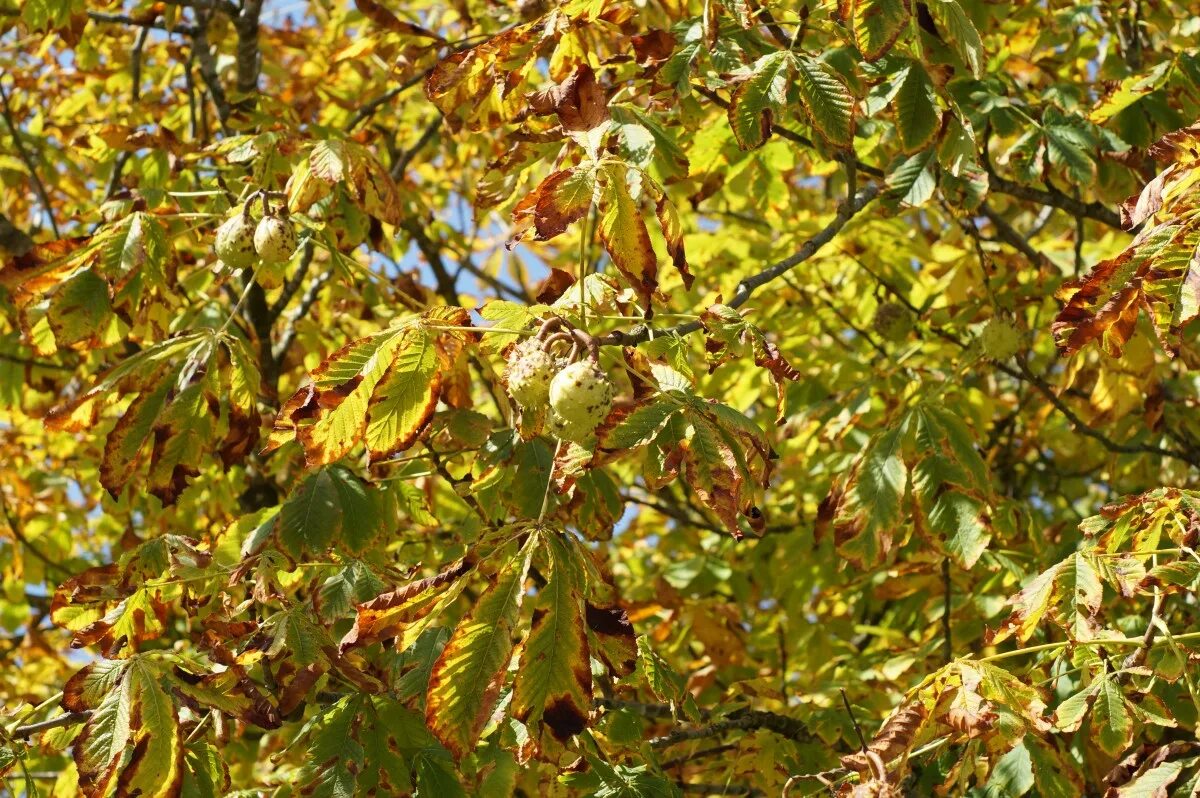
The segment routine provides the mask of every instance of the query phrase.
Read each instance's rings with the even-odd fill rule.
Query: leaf
[[[399,225],[403,219],[401,199],[395,182],[388,171],[366,147],[353,141],[333,139],[317,142],[309,153],[307,164],[308,174],[330,186],[341,186],[353,203],[364,212],[389,224]],[[302,190],[306,178],[293,176],[289,192],[289,208],[293,210],[305,210],[319,195],[311,189]]]
[[[897,163],[888,175],[886,199],[890,204],[918,207],[926,203],[932,197],[937,186],[938,174],[935,152],[931,149],[913,155]]]
[[[794,58],[797,84],[802,102],[813,126],[831,145],[846,148],[851,146],[854,134],[854,99],[843,80],[827,64],[806,56]]]
[[[898,86],[894,101],[895,109],[896,129],[905,152],[910,153],[920,150],[932,141],[941,126],[941,119],[933,84],[921,63],[916,61],[910,61],[897,79]]]
[[[978,31],[957,0],[928,0],[926,5],[937,23],[939,29],[943,32],[970,70],[973,77],[979,78],[983,75],[984,55],[983,44]]]
[[[551,173],[524,199],[513,210],[514,231],[509,240],[509,247],[523,236],[525,231],[532,225],[535,232],[534,240],[542,241],[551,239],[565,231],[569,225],[583,218],[597,198],[597,170],[594,166],[586,165]]]
[[[763,56],[754,63],[747,76],[739,82],[731,95],[727,111],[729,123],[740,148],[744,150],[753,149],[762,145],[770,135],[773,118],[781,112],[787,100],[786,96],[789,77],[796,60],[789,52],[777,51]]]
[[[851,27],[854,44],[867,61],[876,61],[887,53],[907,26],[911,17],[911,9],[910,0],[843,0],[843,7],[849,6],[849,15],[842,15]]]
[[[657,263],[646,225],[637,204],[631,196],[627,182],[628,175],[626,167],[619,163],[611,163],[602,168],[598,231],[608,253],[627,284],[637,292],[644,307],[649,307],[651,297],[657,287]]]
[[[461,578],[472,570],[474,564],[461,560],[448,566],[434,576],[413,581],[395,590],[384,593],[358,606],[355,624],[342,640],[339,647],[343,651],[395,636],[422,619],[429,617],[445,600],[455,598],[465,583]]]
[[[574,72],[561,82],[530,96],[530,108],[537,114],[556,114],[564,130],[596,160],[601,142],[611,125],[611,116],[604,90],[596,81],[592,68],[584,62],[578,66]]]
[[[321,555],[333,544],[355,553],[364,551],[383,530],[386,521],[380,493],[368,487],[347,468],[335,465],[319,469],[296,487],[283,504],[275,528],[282,546],[293,557],[298,559],[306,555]]]
[[[505,564],[469,614],[455,630],[432,671],[426,702],[426,726],[459,759],[474,748],[482,729],[495,707],[514,648],[514,640],[525,583],[538,537],[538,533],[531,533],[519,552]]]
[[[162,797],[178,794],[184,775],[184,755],[175,703],[161,685],[162,676],[153,661],[136,656],[123,664],[93,663],[76,673],[64,688],[63,707],[72,712],[92,711],[75,743],[74,756],[81,792],[90,798],[100,798],[111,794]],[[105,692],[98,695],[97,683],[106,684]]]
[[[280,409],[265,451],[272,451],[293,438],[301,442],[309,466],[327,465],[341,459],[360,441],[365,440],[375,460],[412,446],[447,388],[446,372],[462,361],[457,357],[470,334],[462,330],[470,325],[469,313],[460,307],[433,308],[420,317],[408,317],[384,331],[350,342],[324,360],[311,374],[312,382],[300,388]],[[433,374],[433,357],[439,370]]]
[[[57,347],[69,347],[84,343],[95,344],[103,331],[103,325],[112,315],[108,284],[91,269],[78,273],[64,282],[51,296],[47,310],[47,319],[53,331]]]
[[[1130,744],[1133,738],[1133,724],[1126,707],[1125,698],[1119,685],[1112,678],[1104,677],[1100,682],[1092,709],[1091,737],[1103,751],[1114,756],[1125,750]]]
[[[539,595],[539,605],[535,607],[531,629],[520,655],[521,663],[514,684],[512,704],[513,715],[532,729],[545,725],[558,741],[564,743],[587,728],[592,702],[592,679],[587,638],[584,630],[582,596],[585,584],[574,541],[567,539],[567,533],[544,532],[551,565],[547,583]]]
[[[107,437],[100,466],[100,482],[114,498],[120,495],[138,470],[150,442],[148,491],[166,504],[172,504],[198,471],[197,466],[206,442],[217,443],[213,448],[225,459],[249,448],[257,438],[258,417],[253,394],[257,393],[258,374],[249,358],[242,357],[240,340],[206,331],[182,335],[139,352],[104,374],[92,388],[46,414],[46,427],[76,431],[90,428],[97,422],[101,403],[114,401],[112,394],[134,396]],[[220,353],[229,355],[229,366],[221,368]]]
[[[1054,618],[1073,640],[1087,641],[1094,637],[1099,628],[1094,618],[1099,610],[1102,597],[1102,586],[1089,558],[1082,553],[1075,553],[1037,576],[1008,601],[1014,608],[1013,612],[989,638],[991,642],[999,642],[1015,632],[1018,641],[1023,643],[1028,640],[1043,617],[1057,603],[1058,609]]]
[[[1139,314],[1144,310],[1152,317],[1160,342],[1172,353],[1177,350],[1181,325],[1192,310],[1195,277],[1191,272],[1191,264],[1200,241],[1200,229],[1166,223],[1142,231],[1122,253],[1096,265],[1086,276],[1067,283],[1060,289],[1059,296],[1066,301],[1051,326],[1061,354],[1072,355],[1095,340],[1107,354],[1118,358],[1135,331]]]
[[[365,442],[372,461],[380,460],[409,449],[432,417],[442,393],[443,373],[451,366],[439,345],[439,335],[422,330],[411,334],[396,355],[385,377],[381,380],[372,396],[368,411],[369,419],[365,432]]]
[[[605,434],[602,443],[605,448],[622,451],[649,444],[657,437],[673,414],[681,409],[679,404],[671,401],[655,401],[638,408],[628,415]]]

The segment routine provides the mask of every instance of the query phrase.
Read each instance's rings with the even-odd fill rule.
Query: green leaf
[[[892,204],[916,207],[923,205],[932,197],[937,186],[937,163],[934,150],[930,149],[913,155],[897,163],[888,175],[886,199]]]
[[[932,81],[920,62],[910,61],[897,79],[898,87],[894,101],[895,109],[896,128],[904,151],[910,153],[921,149],[931,142],[940,128],[941,118]]]
[[[335,544],[354,552],[363,551],[383,529],[382,498],[345,467],[336,465],[323,468],[308,477],[295,489],[282,506],[277,525],[280,542],[287,552],[297,559],[306,553],[319,554]]]
[[[983,44],[978,31],[957,0],[928,0],[927,6],[942,33],[949,41],[971,71],[972,77],[979,78],[983,75],[984,55]]]
[[[802,102],[814,127],[829,143],[839,147],[851,147],[854,133],[854,99],[843,80],[826,64],[807,56],[794,57],[796,69],[796,81]]]
[[[680,410],[680,406],[677,402],[666,400],[659,400],[638,408],[623,419],[603,437],[603,447],[615,450],[626,450],[649,444],[667,424],[673,414]]]
[[[1114,679],[1107,677],[1102,678],[1097,691],[1092,713],[1091,737],[1100,748],[1111,756],[1117,756],[1127,748],[1133,739],[1133,723],[1129,715],[1121,688]]]
[[[496,706],[514,648],[514,640],[526,579],[539,535],[532,531],[521,550],[504,565],[492,584],[479,599],[468,617],[458,625],[433,669],[426,701],[426,723],[431,732],[457,757],[461,758],[473,749],[485,724]]]
[[[371,399],[368,409],[369,420],[365,433],[365,441],[372,461],[381,460],[411,447],[432,416],[438,402],[442,377],[435,334],[422,329],[413,331],[404,336],[402,345],[398,348],[386,377],[379,383]]]
[[[101,334],[103,325],[112,315],[108,284],[91,269],[80,272],[66,281],[51,295],[47,312],[47,319],[54,334],[56,344],[60,347],[66,347],[85,342],[94,342]]]
[[[849,4],[849,20],[855,45],[867,61],[876,61],[888,52],[909,23],[911,16],[910,0],[853,0]]]
[[[773,117],[781,112],[785,104],[789,77],[796,58],[786,51],[776,51],[763,56],[752,65],[748,77],[737,84],[731,96],[727,114],[731,128],[740,148],[746,151],[761,146],[770,135]]]

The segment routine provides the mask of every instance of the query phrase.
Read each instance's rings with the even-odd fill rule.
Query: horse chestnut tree
[[[1179,2],[948,0],[431,2],[226,0],[0,1],[0,778],[12,796],[769,796],[1195,796],[1200,779],[1200,557],[1200,348],[1200,65],[1195,7]]]

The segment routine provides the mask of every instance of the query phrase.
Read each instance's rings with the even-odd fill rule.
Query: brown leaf
[[[432,39],[439,43],[445,43],[445,38],[420,26],[400,19],[382,5],[374,0],[355,0],[355,4],[358,10],[374,24],[387,30],[406,35]]]
[[[645,69],[653,69],[670,58],[676,43],[675,37],[667,31],[659,29],[654,29],[644,34],[637,34],[630,37],[637,63]]]
[[[375,598],[358,606],[355,623],[351,630],[344,636],[339,645],[341,652],[393,636],[400,631],[403,625],[417,619],[432,608],[432,603],[423,601],[426,597],[440,593],[441,589],[454,582],[474,568],[474,562],[465,558],[456,562],[436,575],[412,582]]]
[[[897,710],[885,723],[868,745],[868,750],[876,754],[885,763],[902,755],[910,749],[929,715],[928,711],[921,703],[912,703]],[[871,772],[871,762],[862,752],[840,757],[843,766],[860,773]]]
[[[574,276],[564,270],[556,268],[551,268],[550,274],[538,283],[534,289],[536,301],[541,304],[551,304],[561,297],[575,282]]]
[[[607,124],[611,119],[604,90],[597,84],[593,70],[586,64],[581,64],[571,76],[549,88],[532,94],[529,98],[530,107],[534,113],[541,115],[557,114],[564,130],[571,132],[587,132]]]

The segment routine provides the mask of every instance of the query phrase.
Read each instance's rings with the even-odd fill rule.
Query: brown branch
[[[97,22],[127,25],[147,30],[152,29],[192,36],[197,35],[197,27],[187,23],[177,23],[172,27],[163,22],[153,19],[139,19],[123,14],[108,13],[88,10],[88,18]]]
[[[1100,443],[1111,452],[1125,454],[1151,454],[1178,459],[1194,467],[1200,468],[1200,457],[1188,452],[1168,449],[1152,444],[1124,444],[1113,441],[1102,433],[1084,423],[1061,399],[1044,379],[1030,370],[1024,360],[1018,361],[1019,370],[1015,370],[1001,364],[996,364],[999,368],[1031,383],[1073,426],[1076,432]]]
[[[796,253],[741,281],[733,298],[725,304],[736,309],[744,304],[756,290],[813,257],[823,246],[832,240],[851,218],[878,196],[881,187],[873,184],[868,186],[840,206],[833,220],[813,237],[804,243]],[[688,335],[702,328],[698,320],[681,324],[671,328],[656,331],[645,325],[640,325],[629,331],[614,331],[600,338],[601,345],[637,346],[655,337],[666,335]]]
[[[949,557],[944,557],[942,562],[943,602],[943,610],[941,622],[943,637],[943,658],[944,664],[949,664],[953,659],[952,622],[951,617],[953,593],[951,562]]]
[[[315,248],[310,238],[302,248],[299,265],[285,284],[278,298],[270,306],[270,315],[274,321],[280,316],[305,280],[314,258]]]
[[[44,731],[85,721],[91,716],[91,711],[67,713],[41,722],[16,727],[9,737],[16,739],[23,739]]]
[[[430,142],[441,128],[443,120],[439,113],[426,127],[416,142],[400,154],[390,169],[390,174],[393,180],[401,180],[409,164],[418,152]]]
[[[284,332],[274,350],[274,357],[280,367],[286,354],[293,342],[296,335],[296,322],[307,316],[318,299],[321,290],[333,276],[335,270],[331,268],[318,276],[311,282],[295,311],[287,315],[287,321]]]
[[[663,736],[651,739],[649,743],[652,748],[665,748],[683,741],[713,737],[732,730],[767,730],[796,742],[806,742],[814,739],[804,723],[795,718],[767,711],[748,709],[739,709],[719,720],[704,726],[678,729]]]
[[[55,238],[59,238],[60,234],[47,190],[38,173],[35,162],[22,140],[20,130],[14,119],[8,95],[0,81],[0,100],[2,104],[3,116],[10,131],[18,155],[30,173],[30,179],[48,217]]]
[[[221,82],[218,70],[216,58],[211,50],[207,37],[208,16],[202,16],[193,38],[193,51],[198,62],[201,77],[207,88],[217,112],[219,122],[224,130],[231,111],[230,105]]]
[[[237,35],[235,54],[236,80],[235,85],[240,96],[238,107],[248,111],[256,105],[257,86],[261,68],[258,30],[263,0],[243,0],[243,4],[233,24]]]
[[[33,368],[42,368],[51,370],[70,371],[74,370],[72,367],[47,361],[26,358],[15,355],[0,352],[0,361],[5,361]]]
[[[756,788],[742,784],[729,784],[676,782],[676,785],[682,793],[693,793],[707,795],[730,796],[761,796],[766,794]]]
[[[381,107],[410,88],[424,81],[431,71],[432,67],[412,76],[399,85],[383,93],[361,106],[345,127],[345,131],[349,132],[371,116]]]
[[[1004,194],[1023,200],[1054,207],[1064,211],[1073,216],[1093,219],[1113,228],[1122,229],[1119,214],[1099,202],[1085,203],[1053,189],[1046,190],[1023,185],[997,175],[989,166],[989,190],[994,193]]]
[[[998,238],[1023,254],[1028,258],[1033,266],[1040,267],[1048,264],[1048,258],[1029,244],[1028,239],[1013,228],[1011,224],[1001,216],[985,201],[980,206],[980,210],[996,229],[996,233]]]

